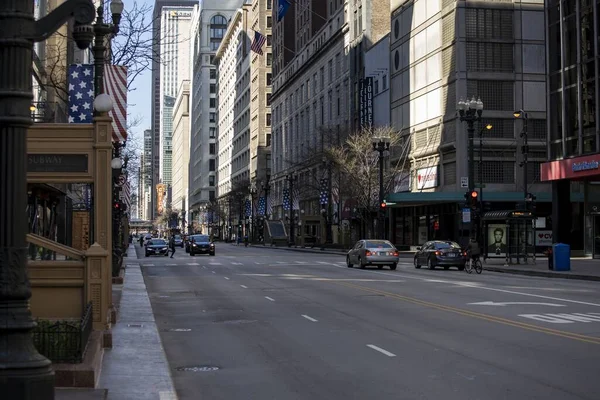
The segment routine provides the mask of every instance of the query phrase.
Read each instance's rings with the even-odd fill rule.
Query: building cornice
[[[215,60],[214,58],[215,65],[221,59],[228,47],[238,23],[241,22],[241,18],[243,13],[243,8],[238,8],[232,18],[225,35],[223,38],[215,55]]]

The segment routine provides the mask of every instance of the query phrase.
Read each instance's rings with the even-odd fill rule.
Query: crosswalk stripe
[[[234,262],[230,263],[233,265],[244,265],[242,263]]]
[[[197,266],[200,264],[196,263],[189,263],[187,265],[193,266]]]

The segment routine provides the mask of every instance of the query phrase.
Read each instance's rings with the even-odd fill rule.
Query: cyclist
[[[470,260],[474,262],[476,262],[479,258],[481,254],[481,251],[478,243],[475,237],[472,237],[467,247],[467,252]]]

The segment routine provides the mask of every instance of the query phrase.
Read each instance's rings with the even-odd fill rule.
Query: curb
[[[485,267],[484,265],[483,269],[487,271],[501,273],[505,273],[517,275],[533,276],[554,278],[563,279],[568,279],[590,281],[600,281],[600,276],[580,275],[574,275],[560,274],[555,272],[551,272],[530,270],[518,270],[505,268],[491,267]]]

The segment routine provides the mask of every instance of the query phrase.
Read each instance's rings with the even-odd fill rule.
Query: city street
[[[596,377],[600,360],[600,296],[597,283],[499,274],[484,271],[482,275],[471,275],[455,270],[415,270],[411,258],[403,258],[395,271],[389,270],[346,268],[344,256],[296,252],[217,243],[217,255],[191,257],[178,248],[175,258],[142,256],[139,260],[159,331],[179,398],[186,399],[517,399],[600,399],[600,383]]]

